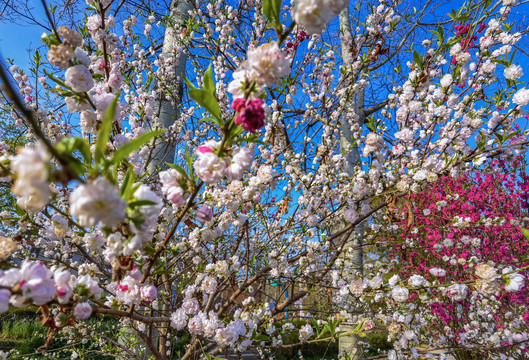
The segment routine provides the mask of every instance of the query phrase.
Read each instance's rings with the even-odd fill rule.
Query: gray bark
[[[170,20],[173,24],[172,28],[168,26],[165,31],[162,53],[165,59],[177,55],[177,61],[174,65],[174,86],[177,92],[173,94],[174,104],[169,100],[166,99],[166,93],[160,88],[155,106],[154,113],[158,115],[158,121],[154,126],[159,129],[169,129],[175,122],[179,113],[179,107],[182,101],[183,89],[183,76],[185,72],[187,56],[182,52],[176,54],[177,41],[176,37],[179,27],[183,27],[189,17],[189,12],[193,7],[191,2],[186,0],[172,0]],[[165,168],[164,162],[174,163],[176,142],[167,142],[162,136],[154,141],[150,160],[148,164],[148,171],[152,174],[158,166]]]
[[[353,133],[350,121],[345,113],[341,119],[340,145],[342,154],[346,160],[346,166],[345,171],[351,178],[354,174],[354,168],[361,164],[359,147],[353,145]],[[344,267],[347,272],[357,276],[361,277],[363,273],[363,253],[362,242],[364,227],[361,223],[348,240],[346,245],[344,251],[349,257],[344,263]],[[342,46],[342,51],[343,63],[345,67],[351,66],[354,60],[350,47],[346,40],[352,38],[351,26],[348,6],[339,15]],[[361,339],[355,335],[339,338],[339,351],[347,353],[351,359],[357,360],[361,358],[360,353],[361,347],[359,343]],[[365,117],[363,109],[364,103],[364,93],[362,89],[356,100],[350,100],[346,107],[352,110],[357,117],[353,124],[361,130]],[[344,306],[353,312],[358,312],[362,310],[353,305],[351,297],[346,297]],[[344,325],[344,331],[352,330],[354,326]],[[343,227],[341,218],[338,226]],[[353,247],[351,251],[347,249]]]

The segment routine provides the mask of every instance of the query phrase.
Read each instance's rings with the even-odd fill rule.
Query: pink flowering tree
[[[411,193],[389,209],[384,218],[394,218],[375,236],[386,235],[376,241],[377,253],[382,256],[375,265],[374,278],[365,280],[365,286],[378,289],[362,295],[378,304],[368,308],[374,321],[386,325],[396,350],[410,349],[419,344],[452,350],[459,359],[488,354],[526,354],[527,289],[526,281],[529,258],[527,257],[529,242],[522,229],[527,223],[527,178],[524,158],[519,154],[514,162],[508,163],[503,160],[492,161],[490,171],[470,171],[457,177],[445,176],[432,183],[426,192]],[[477,349],[474,344],[479,338],[485,341]],[[385,291],[390,291],[387,298],[380,295]],[[382,288],[382,281],[389,284]]]
[[[481,350],[493,354],[501,346],[517,351],[524,349],[525,323],[499,308],[518,296],[524,300],[524,243],[520,235],[483,239],[482,247],[465,244],[464,230],[448,236],[443,229],[467,224],[477,234],[487,224],[470,224],[466,217],[431,223],[425,212],[446,184],[462,192],[453,207],[490,220],[487,205],[472,204],[464,184],[486,187],[491,200],[513,192],[500,177],[527,146],[526,133],[513,128],[524,119],[529,93],[514,51],[524,35],[507,22],[517,3],[483,1],[453,12],[447,20],[433,26],[428,19],[434,8],[431,1],[418,10],[399,4],[358,5],[350,18],[348,3],[338,0],[299,0],[290,5],[277,0],[245,2],[236,7],[218,1],[206,4],[174,1],[168,20],[120,13],[123,2],[87,0],[88,10],[76,30],[56,22],[49,11],[50,29],[42,38],[48,53],[36,52],[29,72],[15,65],[1,69],[3,107],[27,134],[28,145],[17,148],[2,143],[2,184],[17,200],[1,214],[7,231],[0,240],[0,312],[16,307],[38,306],[43,325],[49,328],[45,349],[58,337],[84,336],[89,330],[87,319],[109,314],[121,323],[117,331],[91,330],[101,351],[126,358],[184,359],[213,358],[232,352],[254,351],[266,356],[271,350],[333,340],[363,333],[382,321],[399,340],[390,356],[403,358],[438,349],[451,352],[459,343],[450,336],[462,333],[452,309],[444,329],[438,321],[456,293],[472,296],[468,304],[499,328],[522,334],[523,340],[491,339],[490,327],[460,344],[467,346],[488,345]],[[391,260],[386,264],[357,266],[358,248],[389,234],[401,243],[380,254]],[[503,168],[493,180],[460,176],[478,168],[486,175],[495,168],[491,159],[500,157]],[[513,196],[508,221],[522,221]],[[458,267],[440,268],[445,256],[455,255]],[[389,277],[398,265],[418,261],[416,266],[399,268],[399,277]],[[331,298],[326,303],[310,306],[321,293]],[[402,223],[400,204],[407,204],[408,218]],[[427,249],[443,242],[444,248],[430,254]],[[295,324],[284,322],[288,310],[289,317],[303,319]],[[376,84],[384,73],[388,80],[382,87]],[[334,22],[339,14],[342,27],[335,31]],[[502,287],[521,293],[505,296]],[[464,246],[446,247],[445,239]],[[414,282],[429,271],[423,283]],[[422,293],[420,287],[439,289]],[[164,31],[164,42],[155,36]]]

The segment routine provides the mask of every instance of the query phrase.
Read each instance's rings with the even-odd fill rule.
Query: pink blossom
[[[75,319],[84,320],[89,318],[92,312],[92,307],[87,303],[78,303],[74,308],[74,311],[73,311]]]
[[[197,211],[197,215],[196,213],[197,219],[201,224],[205,224],[206,222],[211,221],[213,217],[213,213],[211,209],[207,206],[201,206]]]
[[[153,285],[149,285],[141,288],[141,296],[143,300],[149,301],[153,301],[157,296],[157,289]]]
[[[243,127],[247,131],[255,134],[256,130],[264,126],[265,122],[265,115],[264,104],[262,100],[258,98],[252,100],[248,100],[241,98],[239,98],[234,100],[232,104],[232,108],[239,113],[236,117],[235,124]]]

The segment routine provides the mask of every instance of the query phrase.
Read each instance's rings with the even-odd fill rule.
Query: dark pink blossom
[[[258,99],[247,100],[243,98],[238,98],[233,101],[232,106],[233,109],[238,112],[238,114],[235,120],[235,124],[243,127],[247,131],[254,133],[258,129],[264,126],[265,122],[265,116],[264,103],[261,99],[257,98]]]

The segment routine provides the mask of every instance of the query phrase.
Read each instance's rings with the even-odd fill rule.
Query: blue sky
[[[14,24],[0,21],[0,53],[3,59],[12,58],[15,63],[25,70],[27,70],[30,64],[30,55],[35,49],[43,46],[40,38],[45,29],[35,24],[23,24],[21,20],[18,24]],[[449,1],[438,8],[436,12],[436,16],[440,16],[450,12],[451,9],[460,7],[464,2],[455,0]],[[42,6],[39,1],[34,1],[34,5],[32,12],[35,18],[43,21],[43,23],[47,23],[46,16]],[[527,5],[523,5],[515,9],[518,14],[511,14],[511,22],[524,21],[524,17],[529,13]],[[522,80],[529,80],[529,69],[527,66],[527,60],[522,54],[518,53],[515,62],[521,64],[525,74]],[[524,129],[527,125],[526,122],[520,124]],[[47,51],[41,51],[44,55]],[[350,6],[355,6],[352,2]],[[503,74],[498,74],[501,78]],[[284,3],[289,0],[283,0]]]
[[[14,59],[15,63],[21,67],[27,69],[29,65],[29,58],[28,49],[34,49],[43,45],[40,40],[41,35],[45,30],[39,26],[26,24],[19,25],[2,22],[0,22],[0,52],[3,58],[5,59],[9,58]],[[39,3],[34,9],[36,18],[44,19],[45,15]]]
[[[32,52],[36,48],[43,46],[40,40],[41,34],[47,30],[37,25],[4,23],[0,21],[0,54],[5,59],[10,58],[23,69],[27,70],[30,64],[30,56],[28,49]],[[436,15],[443,15],[449,12],[453,8],[457,8],[463,4],[463,1],[454,0],[440,7]],[[527,59],[518,54],[516,62],[521,64],[525,73],[523,80],[529,79],[529,69]],[[42,7],[38,1],[35,1],[34,14],[35,18],[44,20],[46,17]],[[517,9],[518,15],[512,15],[511,21],[518,21],[529,13],[527,10],[528,6],[523,6]],[[278,188],[272,195],[277,196],[276,201],[281,200],[283,192],[281,190],[283,183]],[[527,127],[527,121],[524,119],[519,122],[523,129]],[[292,201],[296,204],[299,194],[294,194]],[[47,51],[41,51],[43,55]],[[353,1],[350,5],[354,6]],[[289,0],[283,0],[284,3]]]

